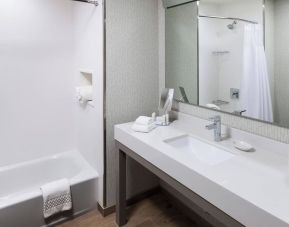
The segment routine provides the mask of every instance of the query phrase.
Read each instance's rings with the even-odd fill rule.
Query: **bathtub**
[[[68,218],[72,215],[77,215],[96,207],[97,201],[97,194],[98,174],[84,159],[78,151],[70,151],[52,156],[13,165],[2,167],[0,169],[0,227],[29,227],[52,226],[58,222]],[[73,204],[73,210],[62,215],[58,215],[48,220],[44,220],[42,211],[43,203],[42,194],[39,186],[63,178],[67,178],[71,184],[71,188]]]

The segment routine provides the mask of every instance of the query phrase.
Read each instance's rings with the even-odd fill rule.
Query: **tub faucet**
[[[220,142],[222,138],[221,137],[221,116],[215,116],[208,119],[211,121],[213,121],[213,123],[209,125],[206,126],[206,129],[210,130],[214,129],[214,141],[219,142]]]

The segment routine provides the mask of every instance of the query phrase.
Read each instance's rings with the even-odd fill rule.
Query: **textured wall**
[[[231,127],[235,128],[255,134],[276,140],[285,143],[289,143],[289,129],[280,127],[270,124],[254,120],[240,117],[236,116],[207,109],[180,103],[176,107],[180,112],[188,114],[205,119],[207,119],[212,116],[217,115],[221,115],[222,119],[222,123]]]
[[[107,0],[107,50],[107,63],[106,67],[107,73],[107,104],[106,108],[107,116],[107,196],[107,206],[113,205],[115,201],[115,150],[113,136],[113,125],[126,122],[133,121],[138,115],[145,114],[149,115],[157,110],[158,102],[158,55],[158,2],[154,0]],[[151,174],[146,171],[133,162],[129,162],[128,173],[135,176],[128,176],[129,179],[134,178],[132,187],[129,180],[128,194],[134,194],[143,191],[157,184],[157,179],[152,178]]]
[[[158,34],[159,48],[158,46],[159,52],[159,90],[160,96],[162,90],[165,86],[165,71],[166,73],[165,64],[165,54],[166,56],[165,49],[165,11],[162,0],[158,0]]]

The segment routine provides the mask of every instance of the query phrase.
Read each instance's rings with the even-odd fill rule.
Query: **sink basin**
[[[189,159],[190,157],[195,158],[204,163],[208,165],[216,165],[228,160],[234,157],[235,155],[222,149],[216,147],[207,143],[203,142],[188,135],[184,135],[184,136],[174,138],[166,140],[164,142],[175,148],[180,152],[186,153]]]

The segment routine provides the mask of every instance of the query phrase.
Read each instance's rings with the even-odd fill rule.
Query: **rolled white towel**
[[[143,125],[135,123],[134,123],[132,127],[133,130],[137,132],[148,133],[153,130],[156,126],[155,123],[153,123],[149,125]]]
[[[81,87],[77,87],[76,89],[77,95],[77,99],[78,97],[79,102],[83,103],[88,101],[92,101],[93,99],[93,87],[91,86],[83,86]]]
[[[221,110],[222,109],[218,106],[214,104],[208,103],[210,104],[206,104],[206,107],[217,110]]]
[[[70,185],[67,179],[62,179],[47,184],[42,186],[41,187],[43,198],[43,212],[44,218],[48,218],[54,214],[64,211],[72,209],[72,201],[71,196]]]
[[[135,123],[141,125],[151,125],[153,122],[153,118],[151,117],[144,116],[140,116],[136,119]]]

